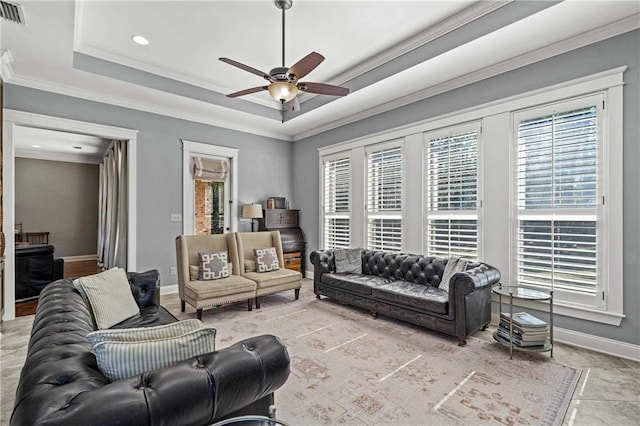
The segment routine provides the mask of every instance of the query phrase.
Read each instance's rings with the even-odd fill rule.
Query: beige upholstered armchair
[[[240,276],[240,271],[236,241],[234,233],[229,233],[218,235],[181,235],[176,238],[177,267],[179,296],[181,301],[181,311],[185,312],[185,301],[197,310],[197,318],[201,320],[203,308],[240,301],[247,300],[248,310],[252,310],[257,287],[255,282]],[[228,254],[228,261],[232,266],[228,277],[216,279],[199,280],[199,252],[206,253],[216,252],[225,250]]]
[[[281,240],[279,231],[265,231],[261,232],[240,232],[236,233],[239,262],[240,266],[239,269],[242,276],[257,283],[256,299],[256,308],[260,308],[259,297],[291,289],[295,289],[295,299],[299,299],[299,293],[301,285],[302,274],[296,271],[285,269]],[[260,262],[262,256],[270,261],[273,260],[274,266],[277,266],[277,270],[265,271],[260,271]],[[274,247],[275,249],[276,259],[272,259],[269,255],[263,256],[259,253],[256,257],[255,249],[262,249]]]

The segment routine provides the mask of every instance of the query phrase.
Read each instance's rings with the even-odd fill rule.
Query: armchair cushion
[[[199,264],[199,280],[214,280],[229,277],[228,262],[228,255],[227,251],[215,251],[206,253],[202,252],[198,252]]]
[[[152,340],[140,341],[103,341],[94,345],[93,349],[99,369],[106,377],[113,381],[124,379],[146,372],[173,365],[181,361],[215,351],[215,338],[216,330],[212,328],[199,328],[178,336]]]
[[[185,284],[184,291],[187,296],[194,300],[203,300],[222,297],[239,293],[255,291],[257,285],[250,280],[237,275],[230,275],[229,277],[212,282],[199,280],[195,281],[190,281]]]
[[[109,328],[139,313],[140,309],[134,298],[125,271],[119,268],[113,268],[101,273],[77,279],[73,283],[86,298],[88,300],[98,328],[103,329]]]

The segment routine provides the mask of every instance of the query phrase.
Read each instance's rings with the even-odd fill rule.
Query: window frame
[[[320,239],[324,249],[338,248],[327,246],[326,224],[329,217],[340,219],[348,219],[348,244],[347,249],[352,244],[352,222],[353,198],[352,157],[350,152],[343,152],[320,157],[320,200],[321,204],[320,233]],[[349,163],[348,172],[349,187],[348,196],[348,208],[347,212],[327,212],[325,208],[326,197],[326,163],[347,159]]]
[[[423,216],[422,229],[423,253],[430,255],[439,255],[437,254],[431,254],[429,248],[429,220],[435,216],[445,218],[458,218],[462,220],[471,216],[475,216],[476,224],[476,237],[477,241],[476,252],[476,258],[470,260],[476,261],[483,258],[482,217],[483,188],[482,173],[482,158],[482,142],[483,138],[482,131],[482,124],[479,120],[474,122],[458,124],[423,133],[422,161],[422,185],[423,195],[422,210]],[[472,132],[476,132],[477,136],[476,148],[477,162],[477,172],[476,179],[477,183],[476,192],[476,210],[446,210],[441,213],[434,213],[429,208],[429,198],[430,194],[428,181],[429,166],[428,162],[429,148],[430,141],[440,138],[449,137]]]
[[[400,220],[400,246],[396,248],[375,248],[379,250],[393,252],[400,252],[404,250],[405,234],[405,221],[404,208],[406,204],[405,199],[406,163],[404,139],[397,139],[370,145],[365,148],[364,163],[364,210],[365,214],[363,228],[364,244],[367,249],[371,249],[369,238],[369,223],[371,219],[392,220]],[[394,149],[399,149],[401,156],[400,164],[401,176],[401,182],[400,195],[401,205],[399,209],[395,210],[386,210],[374,212],[370,211],[369,206],[369,158],[372,153],[384,151]]]

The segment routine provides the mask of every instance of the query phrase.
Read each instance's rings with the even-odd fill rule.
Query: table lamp
[[[260,204],[244,204],[241,217],[245,219],[251,219],[251,224],[252,232],[254,232],[254,227],[255,219],[263,218],[262,207]]]

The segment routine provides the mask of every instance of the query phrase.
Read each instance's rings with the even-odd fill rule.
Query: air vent
[[[0,18],[14,23],[21,24],[25,24],[24,16],[22,6],[16,3],[12,3],[2,0],[0,0]]]

